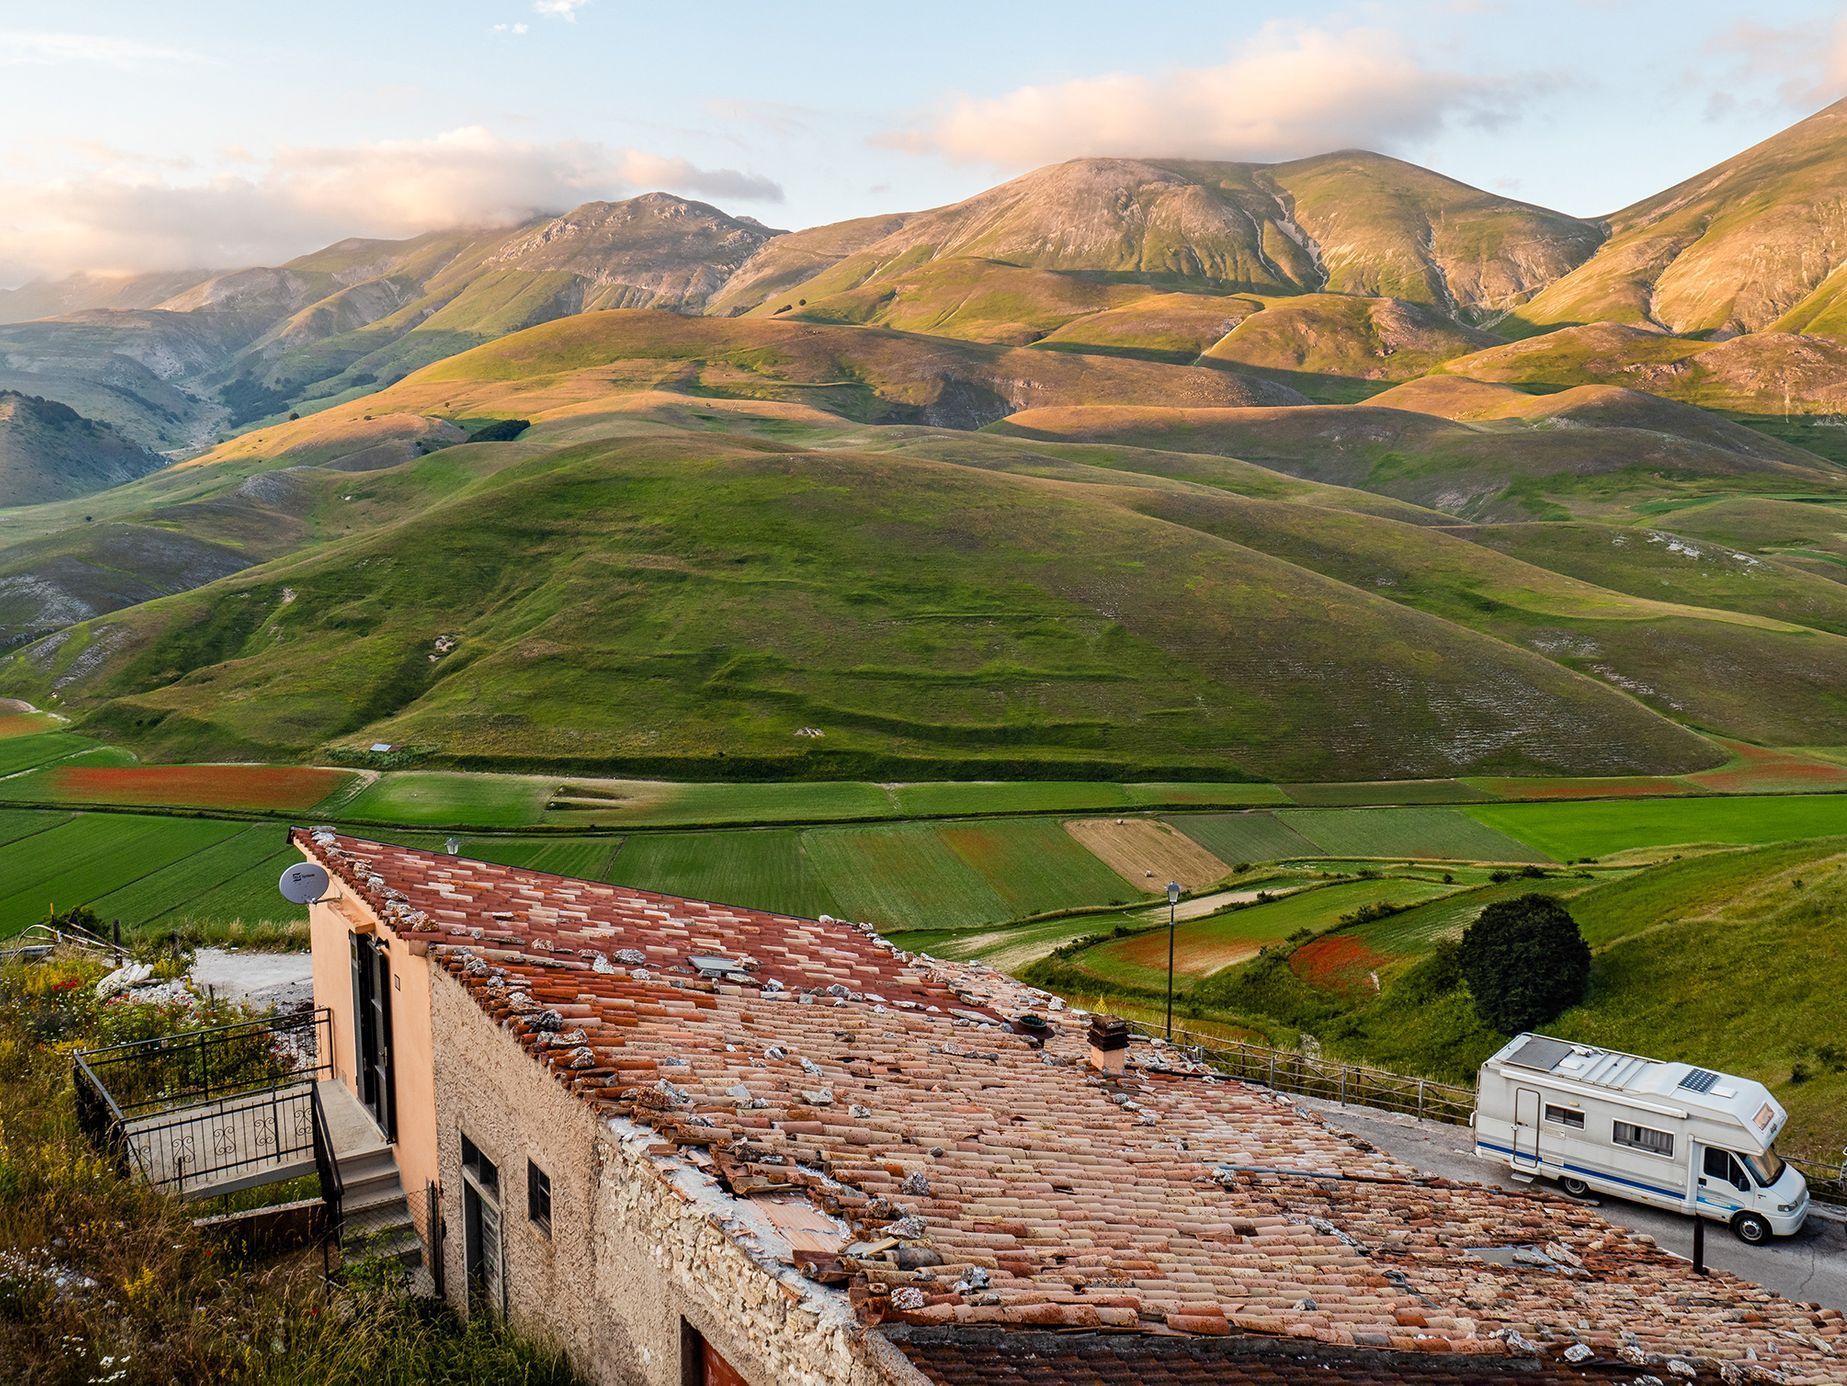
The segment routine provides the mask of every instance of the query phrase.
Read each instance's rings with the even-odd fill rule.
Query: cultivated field
[[[1164,889],[1167,882],[1177,882],[1188,891],[1220,881],[1231,874],[1231,867],[1204,847],[1160,820],[1144,818],[1078,820],[1065,825],[1070,835],[1124,878],[1145,883],[1139,888],[1149,893]]]

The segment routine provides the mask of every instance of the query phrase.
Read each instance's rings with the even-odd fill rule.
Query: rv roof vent
[[[1678,1087],[1699,1093],[1706,1093],[1719,1081],[1720,1075],[1714,1072],[1695,1067],[1691,1069],[1680,1081]]]
[[[1559,1040],[1541,1036],[1532,1036],[1508,1057],[1506,1062],[1526,1068],[1547,1072],[1553,1070],[1562,1060],[1573,1052],[1572,1046]]]

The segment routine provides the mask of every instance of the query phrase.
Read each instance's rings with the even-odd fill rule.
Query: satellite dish
[[[292,903],[304,905],[313,903],[323,898],[328,888],[330,879],[327,871],[317,863],[303,862],[289,867],[283,872],[279,881],[279,890],[283,897]]]

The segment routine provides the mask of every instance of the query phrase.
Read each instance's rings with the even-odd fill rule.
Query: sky
[[[232,0],[0,0],[0,286],[56,274],[272,264],[349,235],[404,236],[451,225],[504,225],[590,200],[665,188],[783,228],[949,203],[1049,161],[1103,154],[1272,161],[1357,145],[1400,156],[1489,190],[1579,215],[1606,214],[1729,156],[1847,94],[1847,12],[1830,0],[1774,0],[1749,6],[1693,0],[1385,0],[1332,4],[1205,0],[1133,5],[1075,0],[943,0],[898,6],[825,0],[667,5],[617,0],[318,0],[313,7]]]

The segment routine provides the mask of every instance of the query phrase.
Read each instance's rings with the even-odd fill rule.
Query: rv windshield
[[[1743,1156],[1760,1186],[1768,1187],[1775,1183],[1782,1173],[1784,1168],[1783,1162],[1773,1149],[1760,1155],[1748,1155]]]

